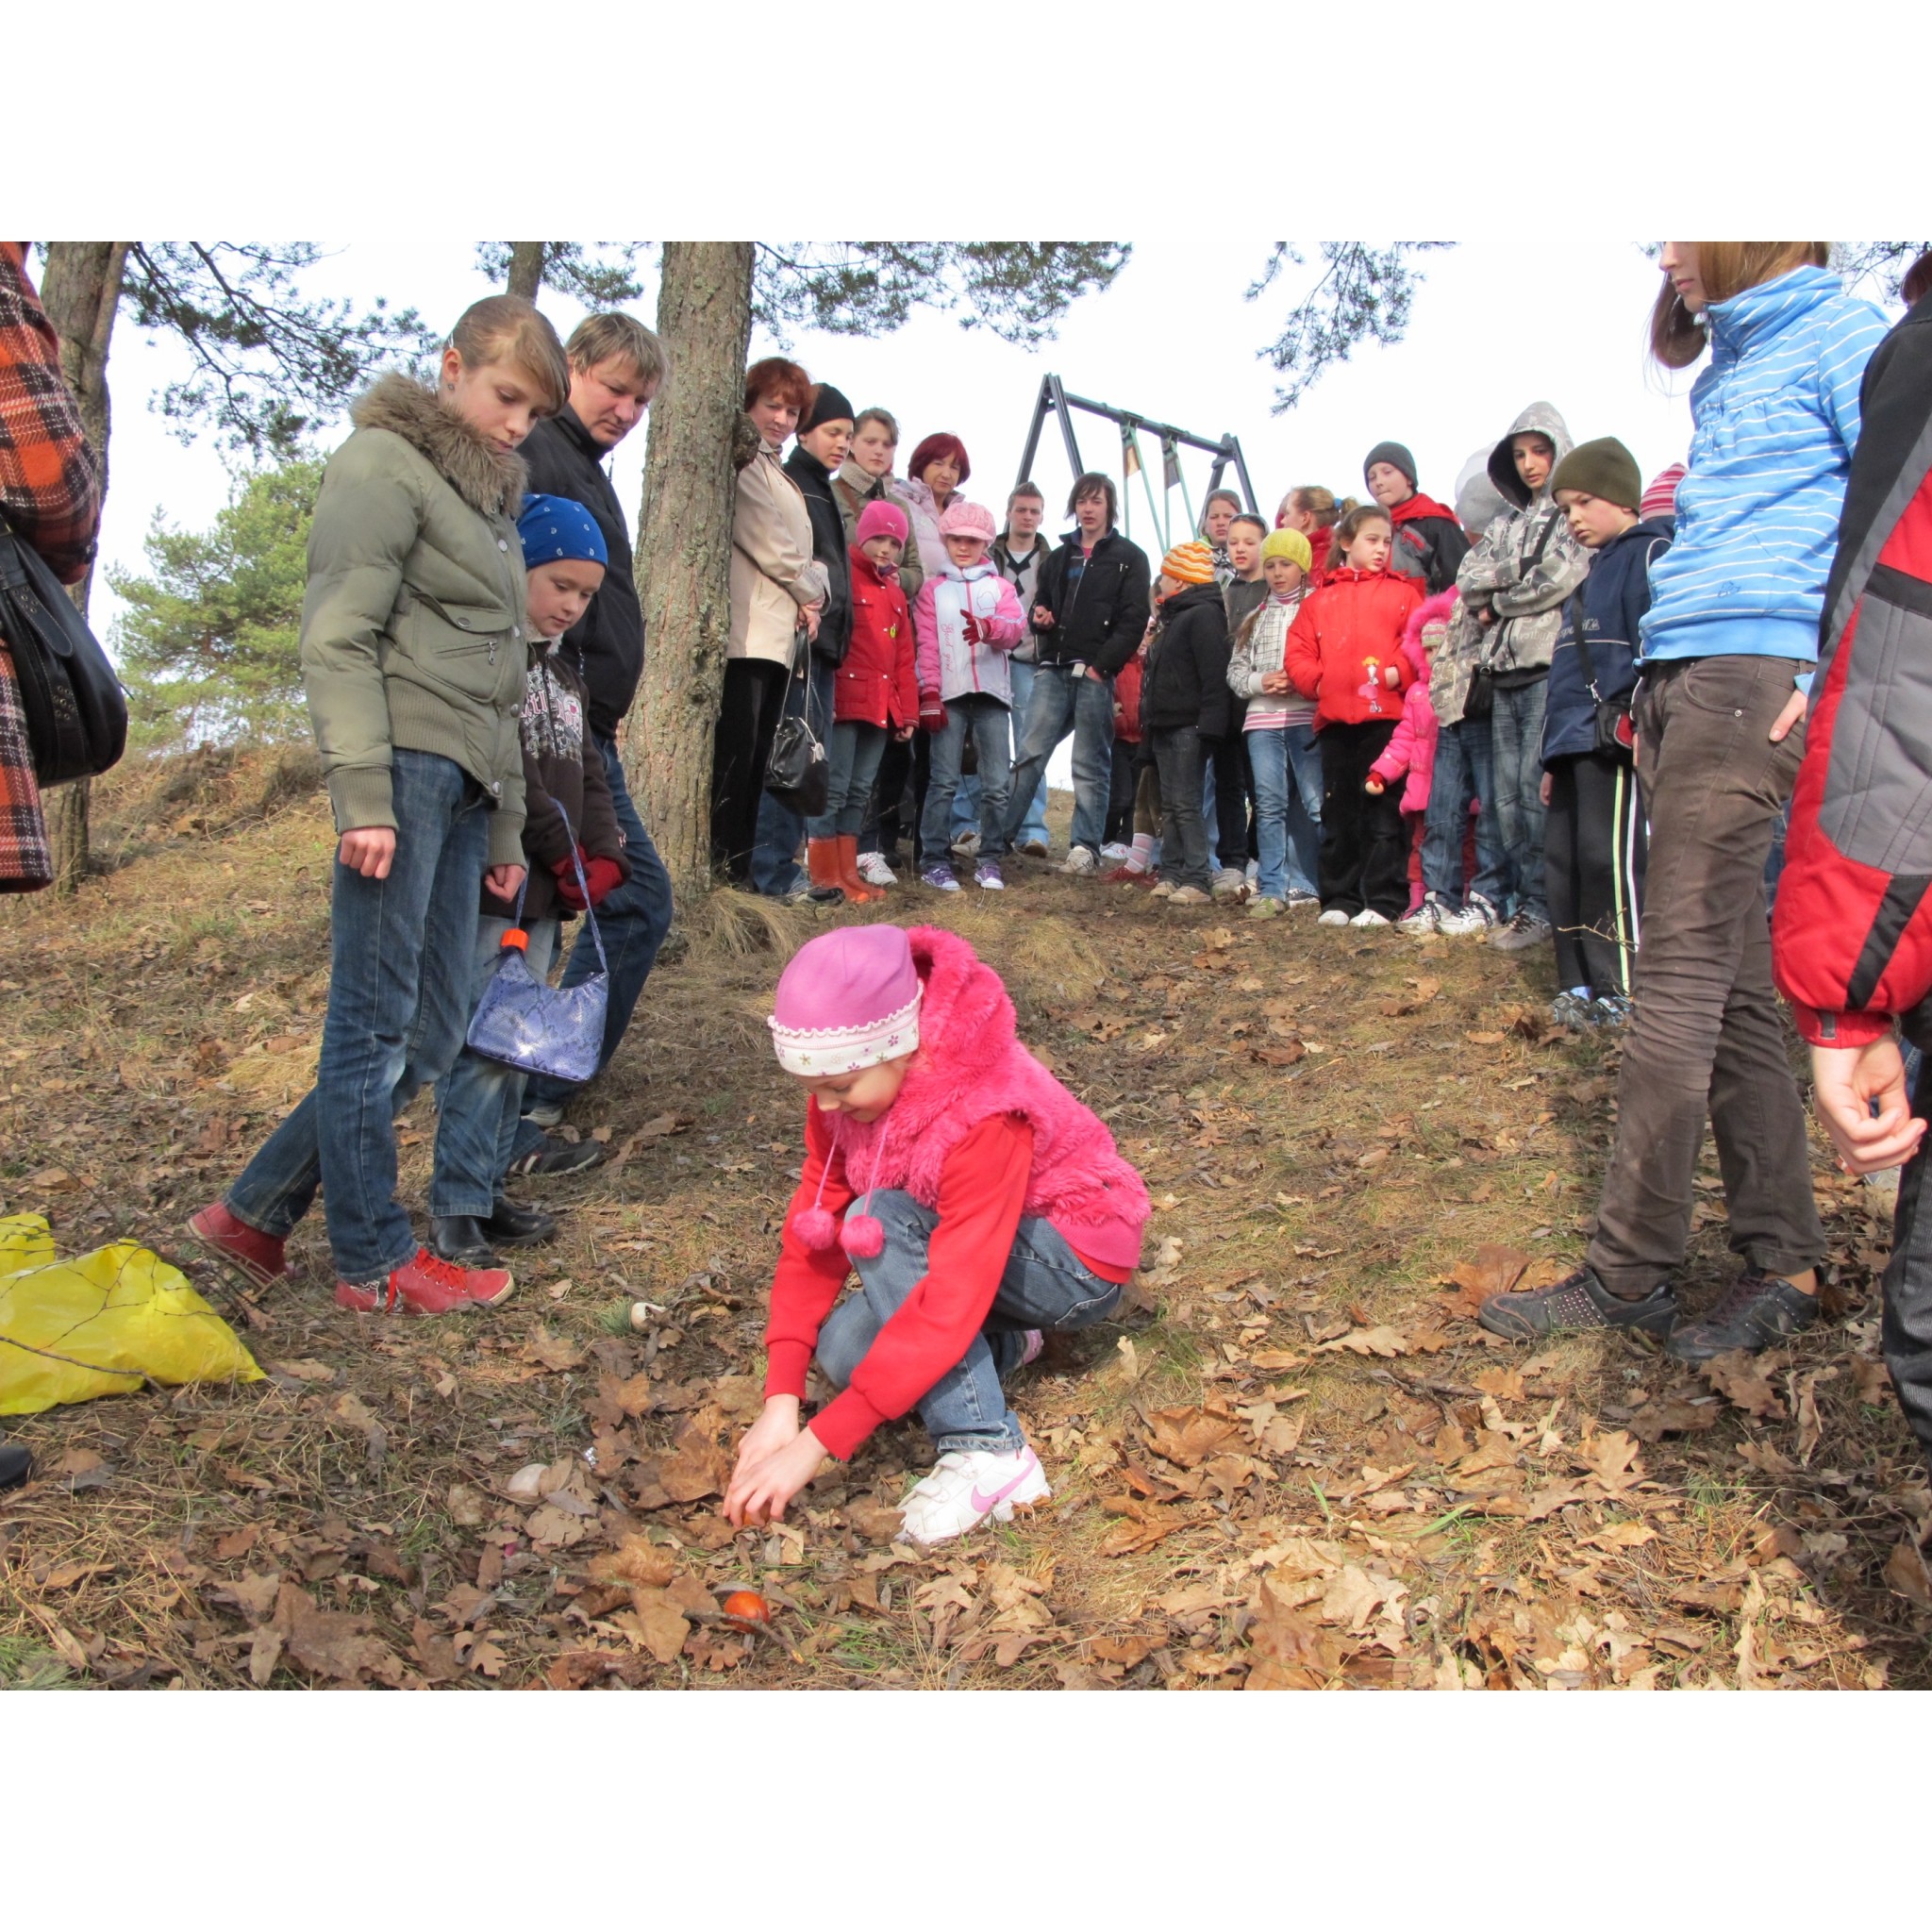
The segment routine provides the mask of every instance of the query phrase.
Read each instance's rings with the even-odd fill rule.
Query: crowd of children
[[[1647,828],[1670,855],[1669,944],[1643,1011],[1710,950],[1689,924],[1692,814],[1661,808],[1667,723],[1680,789],[1725,785],[1693,741],[1761,710],[1784,791],[1799,702],[1788,674],[1819,613],[1772,568],[1763,596],[1798,611],[1724,615],[1696,574],[1759,567],[1723,528],[1719,491],[1764,494],[1760,475],[1714,426],[1790,317],[1817,309],[1863,359],[1877,336],[1811,256],[1793,256],[1710,303],[1720,363],[1698,388],[1700,528],[1673,558],[1674,469],[1649,486],[1615,437],[1576,442],[1548,402],[1533,402],[1459,477],[1454,509],[1423,491],[1409,449],[1385,440],[1363,461],[1364,502],[1298,485],[1266,521],[1228,490],[1211,492],[1198,531],[1152,562],[1118,527],[1115,486],[1097,472],[1075,479],[1059,544],[1040,535],[1044,497],[1022,482],[996,519],[959,492],[971,465],[957,437],[929,436],[896,480],[897,423],[776,358],[753,366],[744,399],[758,446],[741,470],[732,635],[713,806],[721,863],[758,883],[807,853],[800,896],[864,904],[895,889],[886,825],[910,826],[921,888],[1003,890],[1008,851],[1045,857],[1044,765],[1072,734],[1075,802],[1067,873],[1148,890],[1181,908],[1240,899],[1258,921],[1315,908],[1317,923],[1554,948],[1562,1023],[1626,1024],[1640,951]],[[517,1066],[464,1047],[466,1027],[508,947],[541,979],[564,920],[594,910],[630,874],[583,680],[557,645],[595,598],[611,556],[597,518],[573,499],[526,491],[516,445],[569,391],[565,350],[531,305],[503,296],[460,319],[434,386],[384,377],[327,467],[314,522],[302,659],[337,824],[331,990],[317,1084],[192,1232],[258,1284],[286,1274],[285,1238],[322,1191],[342,1307],[437,1314],[502,1302],[513,1286],[497,1250],[547,1238],[555,1223],[504,1192],[522,1111]],[[938,1464],[906,1499],[906,1533],[932,1542],[1043,1499],[1050,1485],[1001,1391],[1051,1331],[1104,1319],[1137,1263],[1148,1196],[1103,1124],[1022,1046],[999,979],[952,933],[884,924],[834,930],[802,948],[780,980],[772,1028],[780,1061],[807,1091],[805,1164],[773,1290],[766,1407],[742,1442],[724,1509],[739,1524],[779,1515],[824,1461],[915,1407],[934,1439]],[[1591,1325],[1647,1325],[1690,1360],[1810,1321],[1816,1217],[1766,1205],[1760,1258],[1711,1321],[1677,1331],[1667,1287],[1645,1288],[1674,1236],[1625,1212],[1615,1164],[1591,1262],[1552,1289],[1497,1297],[1482,1319],[1501,1336]],[[800,822],[759,792],[777,720],[816,711],[826,752],[824,808]],[[426,1243],[395,1196],[394,1115],[434,1082],[440,1115]],[[1857,422],[1850,351],[1795,419],[1819,446],[1817,503],[1841,489]],[[1735,948],[1768,988],[1760,858],[1708,858],[1743,910]],[[1669,1132],[1690,1147],[1720,1085],[1686,1086]],[[807,1425],[800,1407],[813,1360],[837,1394]],[[1650,1077],[1657,1015],[1624,1060],[1625,1084]],[[1745,1024],[1736,999],[1707,1017],[1710,1050]],[[1767,838],[1775,788],[1734,788]],[[1810,500],[1780,510],[1817,552]],[[1667,633],[1705,624],[1694,652]]]

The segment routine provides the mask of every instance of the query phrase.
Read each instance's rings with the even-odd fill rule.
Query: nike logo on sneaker
[[[1037,1458],[1030,1450],[1019,1474],[1007,1484],[990,1496],[975,1486],[972,1492],[971,1506],[976,1513],[987,1514],[1024,1482],[1037,1466]]]

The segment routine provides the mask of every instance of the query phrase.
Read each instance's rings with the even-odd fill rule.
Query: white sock
[[[1154,842],[1154,835],[1137,834],[1133,838],[1131,853],[1124,862],[1125,869],[1136,872],[1143,872],[1149,868]]]

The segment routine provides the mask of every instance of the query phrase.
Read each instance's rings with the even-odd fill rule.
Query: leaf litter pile
[[[582,1177],[522,1190],[564,1217],[554,1246],[516,1257],[517,1297],[476,1318],[378,1322],[335,1310],[319,1212],[291,1245],[300,1280],[244,1297],[179,1235],[311,1079],[325,993],[328,829],[319,799],[299,799],[239,825],[149,826],[78,900],[0,906],[0,995],[8,1000],[0,1212],[46,1212],[63,1254],[134,1237],[178,1263],[240,1329],[270,1377],[254,1387],[155,1390],[8,1423],[40,1458],[36,1482],[0,1498],[0,1685],[186,1686],[1290,1688],[1872,1688],[1931,1685],[1932,1601],[1910,1544],[1932,1502],[1875,1349],[1891,1196],[1816,1166],[1831,1246],[1826,1322],[1780,1351],[1683,1370],[1634,1341],[1578,1337],[1526,1350],[1485,1339],[1473,1317],[1486,1294],[1555,1278],[1580,1256],[1613,1122],[1616,1043],[1546,1028],[1548,967],[1474,946],[1191,914],[1023,865],[1003,899],[896,891],[883,911],[956,925],[1007,977],[1027,1042],[1107,1120],[1158,1203],[1121,1321],[1054,1341],[1010,1391],[1055,1490],[1038,1511],[926,1553],[892,1541],[898,1498],[931,1459],[916,1420],[886,1428],[802,1495],[787,1523],[735,1534],[716,1512],[737,1435],[759,1407],[763,1293],[801,1151],[799,1107],[761,1024],[781,953],[825,924],[811,913],[722,916],[668,946],[617,1067],[575,1112],[612,1158]],[[1684,1297],[1694,1313],[1732,1274],[1714,1165],[1703,1179]],[[426,1095],[402,1124],[404,1199],[422,1204],[435,1120]]]

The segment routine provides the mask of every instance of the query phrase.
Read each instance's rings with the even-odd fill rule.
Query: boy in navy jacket
[[[1574,540],[1592,553],[1590,574],[1566,605],[1549,672],[1542,748],[1541,796],[1546,808],[1545,868],[1559,988],[1553,1017],[1564,1024],[1615,1024],[1625,1018],[1637,947],[1644,830],[1635,774],[1628,705],[1636,683],[1641,618],[1650,604],[1649,565],[1671,542],[1670,520],[1641,521],[1641,478],[1635,459],[1620,441],[1608,437],[1579,445],[1560,460],[1550,481]]]

